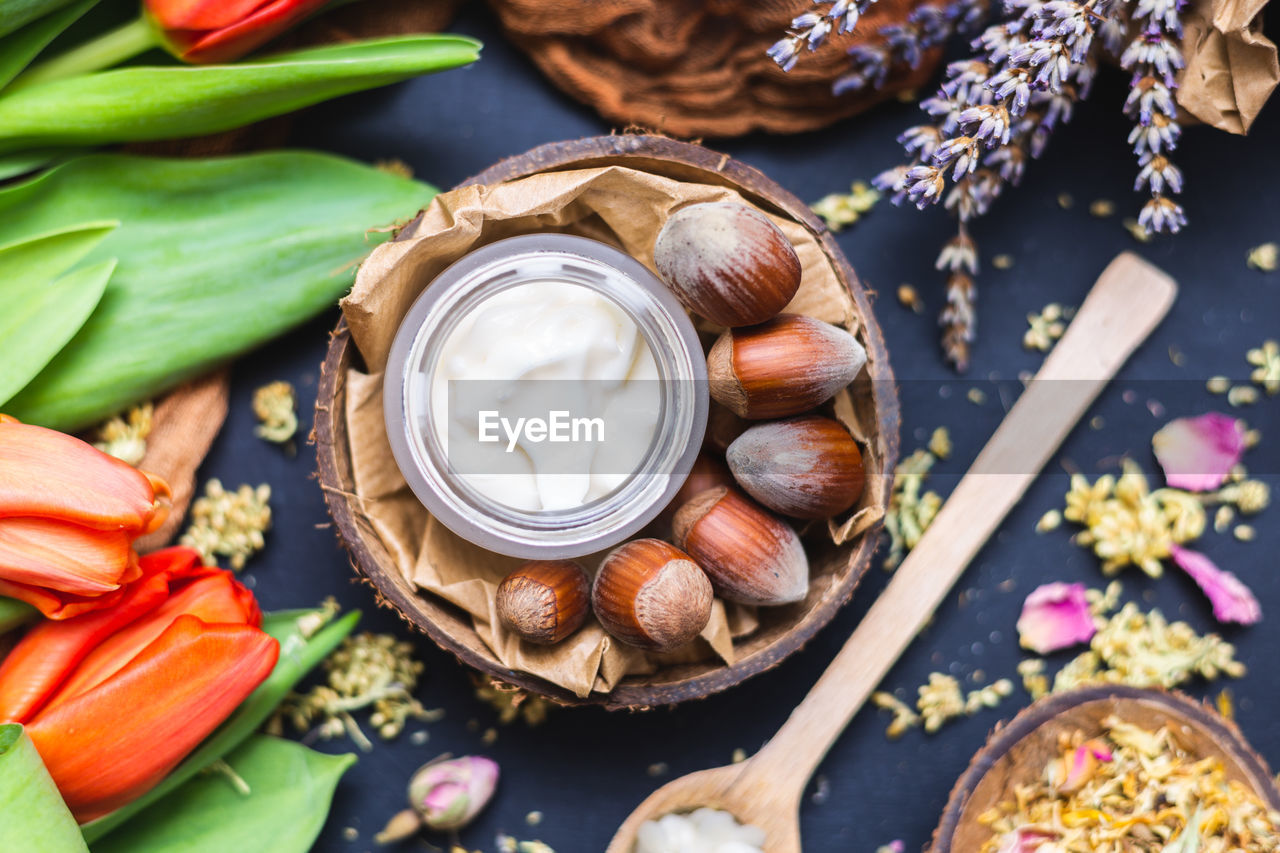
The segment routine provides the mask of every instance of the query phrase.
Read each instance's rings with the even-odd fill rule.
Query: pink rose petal
[[[1193,418],[1182,418],[1171,421],[1154,435],[1152,441],[1154,452],[1163,470],[1168,486],[1200,492],[1217,488],[1223,483],[1231,469],[1239,462],[1245,449],[1244,426],[1242,422],[1228,415],[1217,413],[1209,413]]]
[[[1057,839],[1060,835],[1050,830],[1033,827],[1019,827],[1005,836],[996,853],[1033,853],[1045,843]]]
[[[1021,645],[1039,654],[1044,654],[1088,641],[1097,631],[1087,602],[1085,585],[1079,583],[1071,584],[1057,582],[1040,586],[1028,596],[1017,624]]]
[[[1242,624],[1254,624],[1261,619],[1261,607],[1251,591],[1235,574],[1219,569],[1206,555],[1180,547],[1176,544],[1171,546],[1171,553],[1175,563],[1187,573],[1200,587],[1212,603],[1215,618],[1222,622],[1234,622]]]

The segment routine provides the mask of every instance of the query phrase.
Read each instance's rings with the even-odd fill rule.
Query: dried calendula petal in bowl
[[[1125,851],[1270,852],[1280,847],[1280,794],[1264,761],[1256,755],[1233,724],[1213,710],[1179,694],[1125,687],[1097,687],[1054,696],[1036,703],[994,734],[955,786],[934,839],[931,853],[1002,853],[1006,851],[1090,851],[1112,853]]]

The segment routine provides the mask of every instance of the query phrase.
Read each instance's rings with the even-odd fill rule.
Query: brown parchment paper
[[[516,234],[551,231],[578,234],[613,244],[651,266],[653,243],[663,223],[675,209],[695,202],[745,200],[729,188],[679,181],[617,166],[539,174],[495,186],[468,186],[437,196],[416,226],[397,241],[378,246],[362,266],[352,291],[341,306],[367,371],[352,369],[347,376],[346,414],[355,491],[363,511],[404,576],[428,594],[437,596],[468,612],[479,636],[503,666],[537,675],[580,696],[611,690],[623,676],[649,673],[666,664],[702,660],[713,654],[729,665],[734,661],[734,639],[753,633],[758,624],[753,609],[716,601],[710,622],[698,641],[668,656],[651,655],[616,642],[592,619],[572,637],[553,647],[534,647],[504,630],[493,611],[497,585],[521,561],[488,552],[456,536],[432,517],[409,490],[392,456],[382,410],[382,378],[392,340],[408,307],[441,271],[473,249]],[[846,326],[857,333],[861,326],[852,300],[816,239],[798,222],[771,216],[795,246],[802,264],[802,286],[787,309]],[[836,413],[870,454],[875,421],[869,394],[860,394],[857,385],[837,400]],[[884,479],[873,478],[860,506],[843,522],[831,524],[831,539],[838,544],[856,536],[880,518]],[[582,560],[593,573],[599,559]],[[873,457],[867,469],[879,470]]]
[[[1280,65],[1275,44],[1262,33],[1262,11],[1268,0],[1195,0],[1184,14],[1184,53],[1187,61],[1177,93],[1177,102],[1185,110],[1200,121],[1231,133],[1242,134],[1247,132],[1257,115],[1280,81]]]

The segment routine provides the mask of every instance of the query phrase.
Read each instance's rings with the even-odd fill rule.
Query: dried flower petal
[[[1091,640],[1096,630],[1088,604],[1084,585],[1057,582],[1040,586],[1027,597],[1017,624],[1021,646],[1040,654],[1044,654]]]
[[[1208,491],[1220,486],[1234,466],[1239,463],[1245,448],[1244,436],[1245,430],[1243,423],[1227,414],[1208,413],[1195,418],[1181,418],[1170,422],[1154,435],[1152,445],[1169,486],[1195,491]]]
[[[1261,619],[1261,607],[1251,591],[1235,574],[1218,568],[1208,557],[1200,553],[1175,545],[1170,549],[1173,559],[1200,587],[1212,603],[1215,618],[1222,622],[1234,622],[1242,624],[1254,624]]]

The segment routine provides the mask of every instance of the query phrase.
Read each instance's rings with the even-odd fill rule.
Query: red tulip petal
[[[190,615],[208,624],[260,624],[260,613],[251,593],[235,580],[230,572],[208,567],[208,573],[189,582],[170,594],[167,601],[104,639],[84,658],[44,707],[50,709],[92,689],[117,673],[154,641],[181,615]]]
[[[204,34],[186,33],[173,33],[178,43],[185,45],[180,57],[187,62],[203,64],[226,62],[235,60],[273,39],[316,10],[325,5],[326,0],[275,0],[241,21]]]
[[[144,614],[160,606],[169,596],[171,586],[184,580],[219,571],[204,566],[198,552],[186,547],[172,547],[144,556],[137,561],[136,572],[140,578],[129,584],[120,593],[102,598],[109,606],[59,621],[44,621],[29,630],[0,665],[0,721],[24,721],[41,708],[81,662],[103,641]],[[260,620],[257,605],[253,602],[253,613]],[[242,594],[253,599],[246,589]]]
[[[59,519],[102,530],[125,530],[135,536],[159,526],[167,512],[168,488],[163,483],[73,437],[56,431],[6,420],[0,422],[0,517],[39,517]]]
[[[124,592],[123,588],[103,595],[93,596],[80,596],[68,593],[57,593],[42,587],[32,586],[0,579],[0,596],[12,598],[25,602],[39,609],[46,618],[53,620],[65,620],[87,613],[111,607],[119,601]]]
[[[219,29],[233,24],[252,14],[272,0],[145,0],[145,6],[152,19],[164,29],[197,30],[208,30]]]
[[[206,625],[194,617],[183,614],[155,642],[108,681],[36,716],[26,729],[74,816],[82,823],[108,813],[152,788],[209,734],[269,675],[280,653],[277,641],[257,628],[241,625]]]
[[[133,583],[115,606],[61,621],[43,621],[28,631],[0,665],[0,721],[25,722],[40,708],[95,646],[142,615],[161,605],[168,596],[168,578],[163,575],[154,575]]]
[[[86,596],[100,595],[118,589],[136,558],[132,550],[129,534],[123,531],[96,530],[56,520],[43,518],[0,518],[0,578],[19,583]]]

